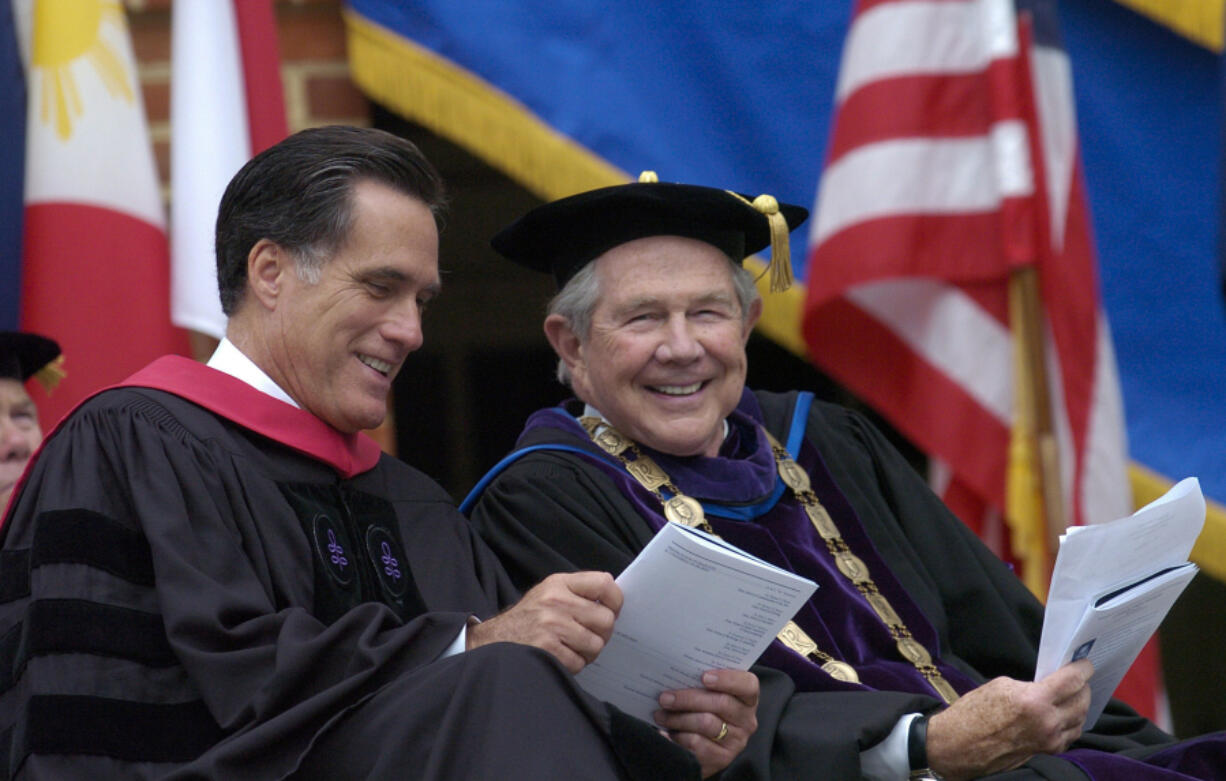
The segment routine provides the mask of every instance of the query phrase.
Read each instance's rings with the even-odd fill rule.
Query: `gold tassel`
[[[34,377],[49,395],[51,394],[60,381],[66,377],[66,373],[63,367],[65,357],[61,354],[36,372]]]
[[[771,259],[769,264],[771,292],[783,292],[793,285],[793,276],[790,258],[789,229],[786,219],[779,209],[777,200],[772,195],[762,194],[755,198],[752,203],[739,194],[727,189],[728,194],[750,205],[767,218],[770,232]],[[639,177],[639,183],[654,183],[659,181],[655,171],[644,170]]]
[[[772,196],[763,194],[754,199],[752,206],[767,217],[771,233],[770,292],[781,292],[790,288],[793,282],[793,277],[790,259],[789,230],[786,219],[779,209],[777,200]]]
[[[730,190],[725,190],[728,194],[749,205],[767,217],[770,231],[771,259],[768,267],[770,272],[770,292],[783,292],[793,285],[793,277],[790,260],[789,229],[785,217],[779,210],[777,200],[772,196],[764,194],[757,197],[752,203],[739,194]]]
[[[766,222],[770,227],[770,293],[781,293],[792,286],[792,254],[788,244],[787,218],[779,211],[779,203],[772,195],[758,195],[751,204],[733,190],[725,190],[727,194],[745,202],[766,216]]]

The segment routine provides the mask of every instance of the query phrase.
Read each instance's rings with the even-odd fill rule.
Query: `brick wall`
[[[368,125],[370,121],[369,103],[349,80],[341,0],[278,0],[275,5],[287,117],[290,131],[326,124]],[[170,121],[171,21],[173,0],[125,0],[128,17],[159,174],[165,193],[168,185],[172,129]]]

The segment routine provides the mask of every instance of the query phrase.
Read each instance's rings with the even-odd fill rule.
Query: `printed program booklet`
[[[650,723],[661,693],[666,690],[701,687],[701,673],[713,669],[747,669],[817,588],[815,583],[754,557],[710,534],[671,522],[664,526],[616,580],[625,598],[611,640],[598,657],[575,677],[590,694]]]
[[[1163,496],[1129,516],[1111,522],[1070,528],[1062,535],[1048,598],[1034,679],[1039,680],[1072,660],[1088,657],[1096,669],[1090,683],[1092,700],[1084,727],[1089,729],[1097,720],[1120,681],[1198,568],[1187,559],[1205,521],[1206,506],[1197,478],[1185,478]]]

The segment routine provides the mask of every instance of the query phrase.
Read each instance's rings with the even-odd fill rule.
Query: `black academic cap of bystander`
[[[55,341],[37,334],[17,331],[1,331],[0,336],[0,378],[15,379],[22,382],[41,372],[63,376],[58,365],[61,354],[60,347]]]

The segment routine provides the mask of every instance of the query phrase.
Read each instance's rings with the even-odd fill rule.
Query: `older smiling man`
[[[746,390],[746,341],[762,309],[753,280],[740,264],[745,255],[773,246],[773,272],[786,263],[785,238],[807,215],[803,209],[705,187],[648,181],[587,192],[537,208],[494,238],[493,247],[513,261],[554,274],[560,288],[543,326],[559,360],[559,374],[579,399],[531,415],[515,452],[482,481],[462,506],[523,588],[554,572],[581,569],[620,572],[668,519],[701,524],[758,557],[815,580],[820,588],[760,660],[759,728],[726,772],[732,777],[827,779],[971,778],[1004,770],[1007,778],[1096,779],[1189,778],[1217,778],[1226,772],[1226,744],[1221,735],[1166,748],[1171,738],[1117,702],[1083,735],[1091,666],[1080,661],[1031,683],[1042,609],[1011,572],[951,515],[898,453],[859,414],[797,394]],[[708,714],[677,719],[663,708],[658,723],[722,737],[726,730]]]
[[[42,441],[42,431],[36,406],[26,390],[25,383],[35,375],[50,375],[44,384],[49,386],[57,379],[54,364],[60,357],[60,348],[56,342],[40,335],[23,332],[0,332],[0,512],[4,509],[18,480],[24,471],[31,457]]]

